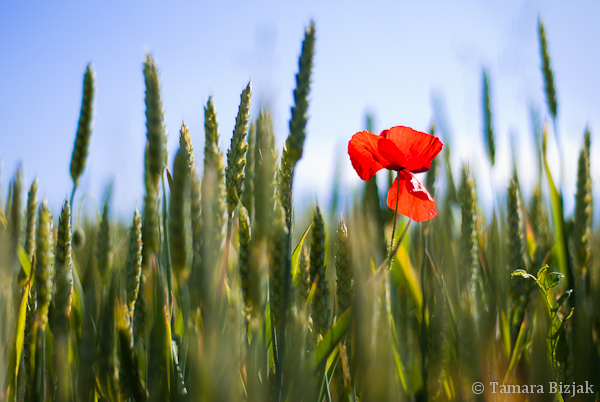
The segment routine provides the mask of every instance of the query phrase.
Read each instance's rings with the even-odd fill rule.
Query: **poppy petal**
[[[348,144],[348,153],[354,168],[362,180],[369,180],[374,176],[376,172],[384,168],[388,163],[381,155],[378,150],[378,142],[380,141],[381,137],[366,131],[355,133]]]
[[[394,143],[405,156],[405,159],[403,167],[407,170],[417,173],[426,171],[431,167],[431,162],[438,154],[441,150],[443,145],[437,137],[402,126],[396,126],[382,132],[381,136],[390,140]]]
[[[378,150],[380,155],[388,162],[385,167],[390,170],[401,170],[405,162],[405,158],[404,154],[400,150],[392,141],[386,138],[380,137],[378,144]]]
[[[411,172],[406,171],[399,172],[399,179],[395,180],[387,195],[387,206],[393,210],[396,210],[396,201],[397,203],[397,212],[417,222],[425,221],[437,216],[437,212],[435,208],[435,202],[431,196],[424,187]]]

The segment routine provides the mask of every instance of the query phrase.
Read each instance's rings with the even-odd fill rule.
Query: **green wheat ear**
[[[56,311],[62,319],[68,320],[71,312],[71,306],[73,294],[73,278],[71,254],[71,226],[70,222],[71,216],[70,206],[68,200],[65,200],[59,219],[55,257],[56,284],[56,291],[54,300],[54,304]]]
[[[251,234],[250,220],[248,212],[245,206],[241,205],[239,209],[239,264],[240,282],[245,308],[245,312],[248,317],[251,316],[253,304],[252,296],[250,292],[251,250],[250,244],[252,239]]]
[[[557,113],[557,103],[554,76],[551,66],[550,58],[545,30],[543,22],[539,18],[538,23],[538,27],[540,50],[542,61],[542,69],[544,78],[546,98],[549,110],[554,119],[556,119]]]
[[[30,259],[32,259],[35,248],[35,239],[36,221],[37,199],[37,179],[34,179],[29,190],[28,195],[26,215],[26,230],[25,245],[24,247],[27,254]]]
[[[287,296],[289,283],[286,284],[286,270],[289,266],[288,235],[287,227],[285,223],[285,214],[279,202],[278,202],[275,209],[273,227],[269,241],[269,274],[270,308],[275,327],[280,328],[283,317],[286,313],[287,304],[285,299]]]
[[[143,68],[146,88],[146,96],[145,101],[146,105],[147,151],[146,156],[147,160],[147,168],[150,180],[154,187],[158,189],[158,182],[164,166],[167,161],[167,151],[166,147],[167,139],[166,128],[164,122],[164,116],[159,78],[158,72],[154,58],[148,53]]]
[[[470,275],[477,266],[478,259],[476,223],[475,196],[475,190],[473,180],[467,167],[465,165],[462,172],[462,179],[459,188],[459,198],[461,206],[461,265]]]
[[[92,129],[95,88],[95,74],[92,63],[87,65],[84,75],[83,86],[83,95],[82,104],[70,167],[70,173],[74,184],[74,188],[78,187],[80,177],[84,170],[88,154]]]
[[[98,234],[97,249],[97,264],[103,283],[105,283],[108,278],[112,266],[111,231],[109,220],[108,195],[104,204],[102,218]]]
[[[175,157],[173,172],[173,177],[169,207],[169,245],[172,267],[178,281],[181,283],[189,276],[189,252],[188,217],[190,210],[190,183],[191,171],[193,163],[193,150],[187,125],[183,121],[181,129],[180,142],[180,147]]]
[[[275,209],[276,196],[275,192],[277,171],[277,146],[271,116],[267,111],[261,110],[256,122],[255,169],[254,175],[255,203],[254,229],[253,238],[257,240],[262,239],[268,236],[272,227],[272,216]]]
[[[341,217],[337,232],[335,261],[336,275],[337,314],[338,317],[346,311],[352,305],[353,291],[353,278],[351,266],[349,245],[347,228],[343,219]]]
[[[48,322],[48,315],[50,303],[52,299],[53,281],[54,280],[53,225],[52,216],[48,207],[47,199],[44,200],[38,214],[37,235],[35,276],[37,299],[37,313],[39,329],[44,331]]]
[[[230,147],[227,152],[227,165],[225,173],[227,197],[227,209],[230,216],[238,205],[241,194],[245,176],[246,156],[248,148],[248,144],[246,140],[249,120],[251,93],[251,85],[250,81],[241,94],[241,100]]]
[[[313,322],[313,333],[315,341],[329,329],[331,316],[330,299],[330,293],[326,274],[325,259],[325,228],[323,218],[319,207],[317,206],[314,212],[313,223],[311,230],[310,257],[310,280],[311,284],[317,283],[315,292],[311,307],[311,315]]]
[[[247,139],[248,145],[248,149],[246,157],[247,160],[245,170],[245,177],[242,191],[241,202],[246,208],[251,221],[254,214],[254,182],[255,160],[256,130],[256,126],[255,122],[251,122]]]
[[[36,216],[37,206],[37,179],[34,179],[29,191],[28,196],[26,214],[25,243],[24,248],[26,253],[30,260],[33,258],[35,247]],[[20,285],[24,286],[28,279],[27,275],[22,267],[19,273],[18,280]]]
[[[56,286],[53,315],[55,311],[57,315],[51,322],[51,329],[54,336],[54,360],[56,367],[56,390],[57,400],[72,400],[72,385],[69,360],[69,320],[73,295],[73,276],[71,256],[71,213],[68,199],[63,204],[62,212],[59,218],[55,258]]]
[[[507,243],[509,270],[512,272],[518,269],[525,269],[523,234],[521,228],[522,227],[520,197],[518,187],[518,179],[515,173],[509,184],[507,199]],[[531,293],[533,281],[523,281],[511,280],[509,287],[509,296],[511,309],[510,313],[511,335],[511,341],[514,345],[520,327],[528,304],[530,292]]]
[[[22,174],[20,166],[15,176],[13,183],[13,189],[9,223],[9,229],[11,245],[10,249],[11,257],[11,265],[15,262],[17,251],[17,247],[20,241],[22,228],[22,209],[23,205],[22,194]]]
[[[488,154],[489,159],[490,157],[491,165],[493,166],[495,162],[495,144],[493,126],[492,121],[492,117],[490,95],[490,91],[489,80],[487,72],[484,69],[483,76],[483,111],[484,133],[485,145],[486,143]]]
[[[136,300],[137,300],[139,291],[140,283],[142,255],[141,216],[136,208],[134,215],[130,238],[129,253],[126,272],[127,276],[127,299],[128,311],[131,319],[133,319]]]
[[[296,77],[296,88],[294,91],[294,105],[292,108],[292,114],[290,122],[290,131],[283,149],[281,160],[279,176],[279,195],[286,214],[286,221],[288,229],[291,234],[292,226],[292,196],[294,173],[295,165],[302,156],[303,152],[303,146],[306,134],[307,114],[309,101],[308,96],[310,88],[314,51],[315,37],[314,21],[309,26],[306,30],[299,61],[299,71]]]
[[[592,184],[590,166],[590,132],[587,128],[584,138],[584,143],[580,152],[578,163],[577,180],[577,187],[575,199],[575,208],[573,236],[575,260],[577,267],[581,273],[583,278],[587,279],[587,273],[589,265],[591,251],[590,246],[590,239],[592,231],[593,203]],[[590,284],[585,282],[586,288]]]
[[[302,249],[299,256],[298,267],[298,272],[295,285],[296,303],[296,307],[298,311],[304,311],[310,291],[311,284],[310,281],[310,262],[309,258],[308,243]]]
[[[463,278],[468,285],[468,295],[472,301],[471,307],[475,323],[479,318],[479,314],[482,308],[483,296],[483,284],[479,269],[477,231],[476,210],[477,205],[475,184],[468,168],[464,165],[462,175],[462,179],[459,188],[459,199],[461,207],[461,253],[460,251],[461,265],[469,276]]]

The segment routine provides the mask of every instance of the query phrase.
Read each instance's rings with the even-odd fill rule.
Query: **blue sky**
[[[311,19],[315,20],[317,37],[309,123],[304,155],[297,168],[295,196],[305,200],[327,200],[337,157],[343,162],[342,190],[347,196],[360,182],[347,159],[347,142],[352,134],[363,129],[366,111],[374,113],[376,132],[400,124],[426,131],[434,114],[433,103],[442,103],[453,137],[442,139],[451,143],[456,170],[464,160],[474,169],[483,205],[491,205],[491,176],[498,191],[505,187],[510,174],[512,137],[517,145],[520,175],[527,186],[536,176],[529,117],[532,105],[546,118],[537,34],[538,15],[545,23],[556,81],[559,106],[558,130],[563,142],[566,211],[572,210],[578,150],[586,124],[592,129],[593,155],[599,155],[597,131],[600,127],[600,57],[600,27],[595,19],[600,9],[598,2],[528,1],[485,2],[472,0],[444,1],[385,1],[361,2],[307,1],[213,2],[187,1],[30,1],[2,0],[0,4],[0,147],[3,163],[1,178],[3,194],[20,161],[24,166],[28,184],[38,176],[40,196],[46,195],[54,212],[71,190],[69,166],[81,101],[82,79],[87,62],[94,62],[98,85],[92,146],[79,197],[88,191],[101,200],[106,185],[113,179],[113,198],[117,215],[129,218],[136,204],[141,208],[143,188],[143,155],[145,140],[144,91],[142,65],[146,50],[155,54],[162,80],[163,98],[169,137],[169,166],[176,150],[182,117],[190,128],[197,160],[201,159],[203,144],[203,107],[212,93],[218,112],[222,151],[228,149],[242,88],[252,78],[254,116],[261,103],[271,105],[279,146],[285,141],[303,31]],[[482,141],[481,78],[483,66],[490,72],[498,161],[490,177]],[[592,172],[595,189],[600,187],[597,158],[592,158]],[[555,144],[551,143],[551,155],[559,155]]]

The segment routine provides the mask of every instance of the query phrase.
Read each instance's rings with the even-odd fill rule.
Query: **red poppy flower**
[[[348,151],[352,164],[361,179],[368,180],[372,178],[376,172],[384,168],[398,172],[398,176],[389,190],[387,197],[387,203],[388,207],[407,217],[418,222],[429,220],[437,215],[434,200],[421,183],[417,179],[414,174],[427,171],[431,167],[431,162],[441,150],[443,145],[437,137],[402,126],[397,126],[381,132],[380,136],[364,131],[356,133],[349,142]]]

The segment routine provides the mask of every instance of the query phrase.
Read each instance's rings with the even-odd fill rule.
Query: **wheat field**
[[[109,219],[115,201],[107,190],[102,209],[94,216],[82,214],[77,189],[85,170],[93,128],[96,71],[90,63],[84,73],[82,104],[71,160],[72,194],[53,215],[46,200],[38,200],[37,181],[26,182],[19,168],[0,210],[0,357],[0,401],[351,401],[600,400],[600,228],[593,226],[591,131],[582,132],[575,194],[563,193],[546,160],[547,137],[555,135],[559,105],[544,25],[538,22],[541,70],[550,121],[537,124],[535,159],[541,170],[530,199],[524,199],[516,167],[504,191],[495,194],[494,209],[488,217],[479,205],[476,185],[468,164],[461,165],[461,177],[454,177],[447,143],[421,181],[436,202],[437,217],[416,223],[387,207],[384,196],[396,178],[387,170],[387,188],[380,188],[375,177],[359,187],[349,205],[340,210],[339,184],[332,187],[331,204],[299,209],[294,206],[294,170],[302,158],[307,125],[316,33],[314,22],[307,26],[300,51],[288,135],[280,154],[269,109],[261,108],[257,116],[251,116],[252,83],[243,88],[229,150],[219,148],[219,122],[212,96],[204,106],[204,160],[195,160],[190,132],[184,120],[179,130],[179,149],[169,165],[159,70],[151,53],[146,56],[144,68],[147,141],[145,151],[143,207],[127,222]],[[481,111],[485,125],[482,133],[490,166],[495,164],[495,135],[490,93],[493,84],[484,70],[482,74]],[[575,212],[569,217],[562,211],[565,197],[575,197]],[[365,127],[356,128],[373,132],[371,116],[367,116]],[[437,135],[433,123],[428,133]]]

